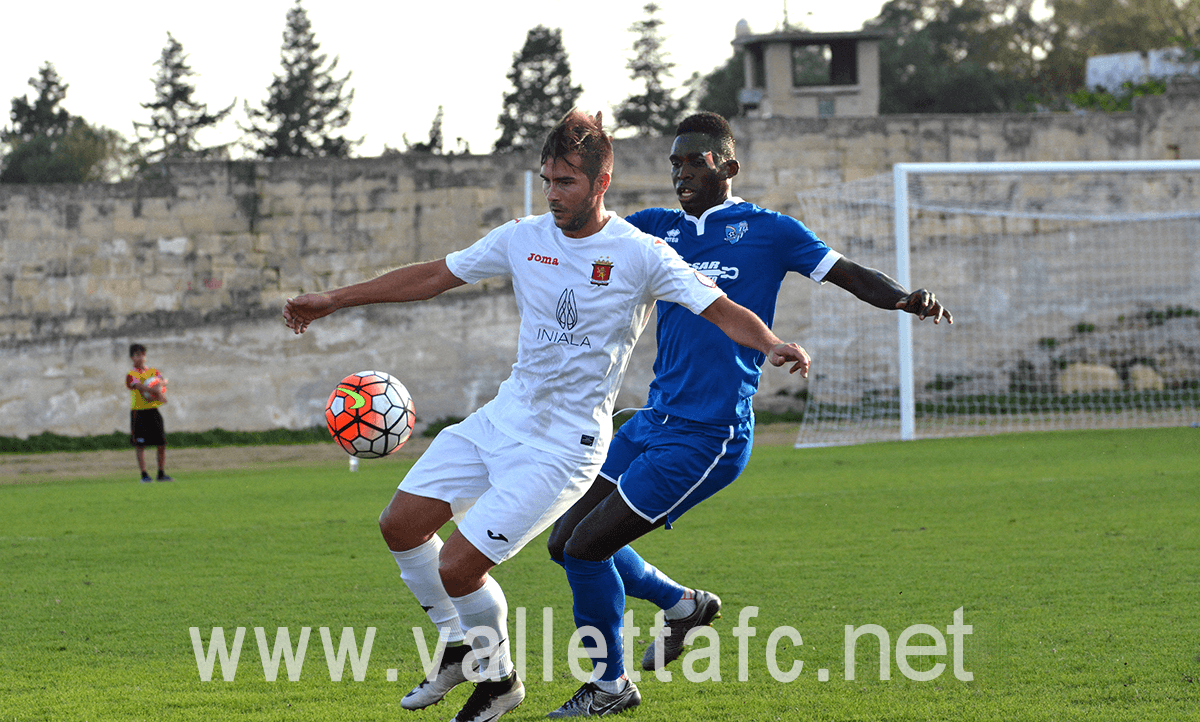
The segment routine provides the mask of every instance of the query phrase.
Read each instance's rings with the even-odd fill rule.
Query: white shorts
[[[459,424],[443,429],[408,473],[398,488],[413,495],[445,501],[450,504],[458,530],[471,544],[497,564],[511,557],[548,527],[580,498],[598,474],[601,464],[566,458],[520,443],[496,429],[485,414],[476,412]]]

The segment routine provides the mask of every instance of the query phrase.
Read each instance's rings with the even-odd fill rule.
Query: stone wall
[[[537,170],[536,156],[439,157],[400,155],[350,160],[213,162],[169,164],[158,178],[112,185],[0,187],[0,435],[105,433],[126,427],[127,392],[122,388],[129,342],[140,341],[171,381],[171,402],[164,409],[169,429],[305,427],[319,422],[325,397],[343,375],[373,367],[396,374],[412,388],[422,422],[468,413],[493,394],[515,357],[517,315],[507,283],[500,278],[406,307],[357,309],[317,323],[299,339],[283,328],[278,310],[292,294],[354,283],[401,264],[442,257],[523,211],[526,170]],[[735,123],[742,171],[734,185],[738,196],[797,215],[797,190],[889,172],[895,162],[1200,158],[1200,84],[1179,81],[1167,96],[1142,99],[1134,112],[1111,114],[1032,114],[745,120]],[[675,206],[668,179],[669,137],[618,140],[616,169],[606,205],[621,214],[656,205]],[[803,339],[808,329],[808,300],[815,287],[803,279],[786,281],[775,330],[785,338]],[[654,352],[652,327],[639,346],[619,402],[633,406],[644,400]],[[772,369],[765,374],[764,397],[797,389],[800,382]],[[972,299],[954,299],[956,315],[971,313]],[[534,182],[533,212],[545,208]]]

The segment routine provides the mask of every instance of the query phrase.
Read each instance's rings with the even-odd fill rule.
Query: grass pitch
[[[635,545],[646,558],[682,582],[717,592],[724,600],[723,618],[672,670],[671,683],[642,673],[643,704],[624,718],[647,720],[1192,720],[1200,707],[1200,580],[1200,429],[1027,434],[805,450],[760,446],[744,476],[728,490]],[[378,535],[375,519],[410,462],[384,459],[348,474],[344,463],[207,472],[174,469],[175,484],[139,484],[121,476],[0,486],[0,720],[442,720],[452,717],[469,693],[462,687],[436,708],[414,713],[400,709],[399,700],[422,673],[412,627],[430,629]],[[511,635],[518,641],[517,615],[524,614],[526,703],[505,719],[540,719],[579,687],[569,667],[570,597],[562,570],[548,561],[540,539],[494,573],[509,597]],[[306,654],[293,682],[282,658],[269,682],[254,628],[262,628],[269,662],[280,627],[287,628],[292,652],[308,627]],[[213,658],[207,682],[189,630],[198,628],[202,652],[212,652],[213,627],[222,628],[227,646],[245,629],[236,666]],[[868,626],[887,634],[887,680],[876,635],[865,633],[854,646],[854,680],[848,680],[847,629]],[[648,604],[632,599],[633,623],[642,629],[631,653],[639,660],[654,616]],[[353,629],[360,667],[336,656],[346,627]],[[746,608],[758,606],[754,636],[734,636]],[[948,631],[959,608],[970,633]],[[369,628],[375,629],[369,660],[360,662]],[[907,645],[927,647],[896,656],[905,635]]]

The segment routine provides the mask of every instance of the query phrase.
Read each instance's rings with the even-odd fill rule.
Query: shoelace
[[[566,702],[563,706],[566,710],[571,712],[588,709],[583,701],[588,697],[589,692],[600,691],[597,686],[589,682],[579,689],[571,699]]]

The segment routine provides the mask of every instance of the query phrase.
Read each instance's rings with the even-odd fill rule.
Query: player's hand
[[[948,309],[944,308],[933,293],[925,289],[918,289],[896,303],[896,308],[915,315],[921,320],[931,316],[934,320],[937,325],[944,317],[949,324],[953,323],[952,316]]]
[[[304,332],[312,321],[330,314],[335,310],[332,300],[327,294],[319,293],[309,293],[287,300],[283,309],[283,316],[285,324],[296,334],[300,334]]]
[[[773,347],[768,355],[768,360],[773,366],[780,367],[789,362],[794,362],[788,373],[794,373],[799,371],[802,377],[807,378],[811,361],[809,354],[796,343],[781,343]]]

